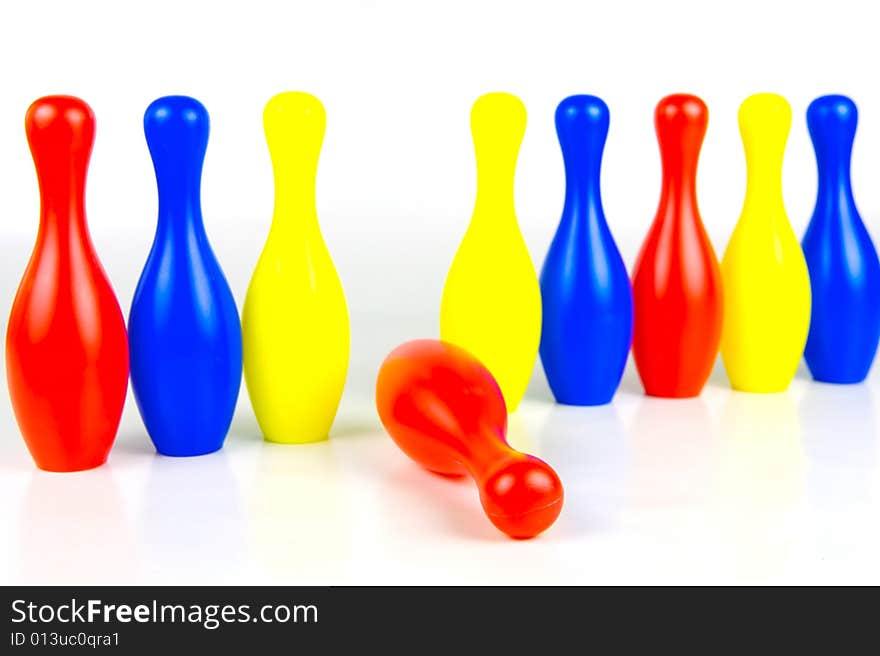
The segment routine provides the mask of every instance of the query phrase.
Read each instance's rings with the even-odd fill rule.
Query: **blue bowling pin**
[[[818,164],[818,194],[814,212],[804,237],[802,245],[810,276],[812,295],[811,324],[805,350],[805,359],[812,375],[818,381],[832,383],[858,383],[865,379],[873,361],[880,338],[880,264],[876,250],[855,205],[850,178],[850,162],[858,115],[855,103],[845,96],[831,95],[818,98],[811,103],[807,112],[807,121]]]
[[[129,339],[132,385],[138,408],[157,451],[169,456],[193,456],[220,450],[230,425],[238,396],[242,372],[242,341],[238,314],[232,293],[209,244],[203,222],[200,199],[201,172],[209,134],[209,118],[205,107],[196,100],[182,95],[159,98],[148,107],[144,117],[145,134],[154,165],[159,195],[158,223],[152,248],[136,289],[129,320]]]
[[[609,109],[600,98],[587,95],[570,96],[560,103],[556,112],[556,127],[565,165],[566,185],[565,203],[559,225],[543,266],[540,280],[543,304],[543,325],[540,354],[548,382],[558,403],[573,405],[598,405],[610,402],[622,377],[631,344],[633,325],[633,299],[629,277],[604,216],[600,192],[601,158],[609,126]]]

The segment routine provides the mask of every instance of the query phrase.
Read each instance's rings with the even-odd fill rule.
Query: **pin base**
[[[739,392],[755,394],[778,394],[786,392],[789,387],[789,383],[782,385],[756,386],[748,386],[731,384],[731,388],[735,391]]]
[[[825,375],[813,375],[813,381],[825,384],[844,385],[853,385],[863,383],[867,377],[867,373],[850,376],[846,375],[831,376]]]
[[[289,445],[294,444],[305,444],[321,442],[329,440],[329,434],[325,434],[317,437],[308,437],[294,436],[290,437],[286,436],[276,436],[264,435],[264,440],[267,442],[277,444],[285,444]]]
[[[645,390],[645,395],[653,398],[672,399],[692,399],[700,396],[702,389],[695,391],[691,390],[679,391]]]
[[[53,473],[72,473],[91,470],[99,467],[105,464],[107,460],[106,454],[97,458],[93,458],[67,462],[43,461],[35,461],[36,467],[42,471]]]
[[[579,407],[596,407],[609,404],[613,398],[613,394],[610,396],[605,395],[598,397],[556,396],[555,399],[557,404],[566,406]]]
[[[181,458],[202,456],[217,452],[222,448],[223,443],[217,445],[213,445],[209,447],[200,449],[174,449],[158,448],[156,449],[158,454],[166,457]]]

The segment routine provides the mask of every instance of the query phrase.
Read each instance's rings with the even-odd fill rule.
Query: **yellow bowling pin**
[[[513,412],[524,395],[538,351],[541,327],[541,296],[536,272],[518,225],[514,207],[514,182],[516,162],[526,123],[526,109],[517,97],[505,93],[490,93],[479,98],[471,110],[471,125],[477,164],[477,196],[471,221],[447,275],[440,310],[440,339],[460,345],[477,357],[494,375],[503,393],[509,412]]]
[[[345,383],[350,349],[350,328],[344,290],[322,236],[317,217],[315,193],[317,166],[325,130],[326,114],[318,98],[302,92],[288,92],[274,96],[264,108],[264,128],[274,170],[275,204],[270,231],[247,291],[242,316],[244,375],[255,416],[267,441],[296,444],[327,439]]]
[[[785,146],[791,123],[791,109],[787,101],[779,95],[766,93],[753,95],[745,100],[739,109],[739,124],[745,151],[747,170],[747,185],[744,206],[721,263],[725,304],[721,354],[733,389],[751,392],[780,392],[786,390],[794,376],[806,342],[810,319],[811,292],[808,271],[802,251],[785,212],[782,191],[782,165]]]

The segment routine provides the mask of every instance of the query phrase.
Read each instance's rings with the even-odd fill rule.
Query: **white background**
[[[92,236],[126,313],[155,228],[157,204],[153,172],[142,129],[143,111],[154,98],[175,92],[195,96],[206,105],[213,121],[202,187],[207,231],[240,305],[272,215],[272,176],[260,118],[264,103],[279,90],[307,90],[323,100],[329,118],[317,185],[322,228],[346,288],[352,321],[352,356],[348,385],[329,443],[284,447],[262,443],[244,389],[233,428],[222,453],[182,461],[156,456],[130,399],[109,465],[88,473],[61,475],[36,472],[19,436],[6,395],[0,405],[0,581],[28,583],[521,583],[880,582],[878,442],[874,407],[880,390],[875,372],[867,385],[843,388],[813,384],[802,371],[787,394],[763,397],[731,393],[721,366],[700,400],[646,400],[631,367],[612,406],[588,409],[554,407],[538,364],[525,405],[511,419],[511,442],[553,463],[566,485],[566,504],[558,523],[536,541],[512,542],[496,531],[482,515],[472,484],[437,479],[410,463],[381,430],[373,409],[372,386],[381,357],[401,340],[437,334],[437,314],[444,275],[471,214],[475,176],[469,125],[470,105],[483,92],[505,89],[522,97],[530,116],[515,181],[518,215],[537,268],[541,264],[563,206],[564,178],[552,117],[557,102],[571,93],[593,93],[606,99],[612,114],[602,178],[606,215],[630,268],[657,206],[660,176],[652,108],[668,92],[693,92],[705,98],[711,114],[699,172],[700,210],[720,257],[738,215],[746,176],[735,116],[740,102],[754,91],[775,91],[789,98],[795,114],[784,169],[785,198],[794,229],[802,235],[814,203],[816,172],[803,113],[814,96],[837,91],[854,97],[862,113],[852,166],[857,201],[870,230],[880,227],[880,95],[875,11],[869,2],[610,2],[179,2],[42,2],[0,4],[0,312],[5,320],[35,236],[39,211],[36,180],[22,126],[28,103],[46,93],[74,93],[91,104],[99,122],[86,199]]]

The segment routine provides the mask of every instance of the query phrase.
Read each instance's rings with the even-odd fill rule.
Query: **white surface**
[[[543,457],[558,469],[567,491],[564,512],[551,531],[529,543],[507,541],[482,515],[473,486],[435,478],[411,464],[381,432],[372,405],[372,383],[383,355],[401,340],[435,335],[442,279],[472,211],[474,170],[467,116],[473,99],[486,90],[507,90],[521,95],[530,113],[517,176],[517,214],[538,267],[558,222],[565,180],[552,122],[555,105],[570,93],[594,93],[606,99],[613,114],[602,179],[606,213],[629,266],[656,209],[660,171],[652,121],[654,104],[666,93],[691,90],[706,99],[711,115],[698,178],[702,215],[720,255],[740,210],[745,175],[735,115],[740,101],[754,91],[773,90],[789,97],[795,116],[785,164],[785,199],[795,230],[802,234],[815,200],[815,166],[803,116],[810,99],[827,92],[848,93],[862,111],[852,170],[857,201],[872,232],[880,220],[880,92],[873,67],[878,58],[874,10],[865,2],[761,2],[724,9],[705,3],[468,2],[437,5],[404,2],[218,3],[151,2],[135,10],[122,3],[3,3],[0,9],[0,313],[5,317],[34,239],[38,214],[36,183],[22,126],[26,106],[41,94],[64,92],[82,96],[96,109],[98,129],[86,200],[93,237],[126,313],[152,238],[156,211],[155,182],[141,124],[144,108],[158,95],[187,92],[205,102],[213,121],[202,190],[207,229],[240,304],[268,227],[272,201],[271,170],[261,126],[261,108],[274,92],[296,88],[316,93],[327,107],[328,127],[319,175],[319,210],[325,235],[346,287],[353,323],[350,379],[330,443],[293,447],[262,444],[245,394],[223,453],[180,461],[155,456],[131,401],[108,467],[68,476],[36,472],[24,448],[4,393],[0,398],[0,583],[516,583],[880,582],[880,482],[875,398],[880,392],[875,371],[868,385],[837,389],[798,378],[788,394],[764,397],[730,393],[720,369],[700,400],[646,400],[631,370],[613,406],[588,410],[553,406],[539,367],[523,408],[511,418],[511,443]]]

